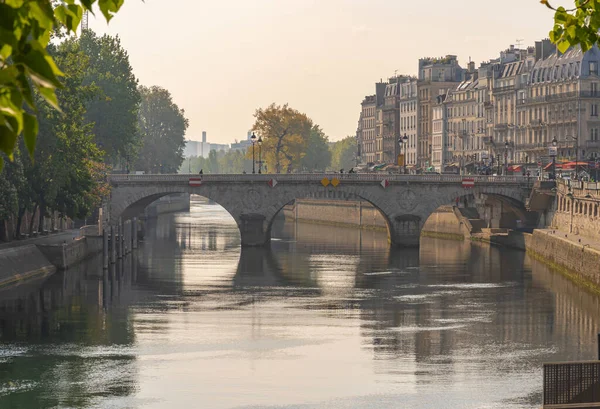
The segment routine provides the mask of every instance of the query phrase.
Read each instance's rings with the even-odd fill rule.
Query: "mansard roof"
[[[517,61],[505,64],[500,75],[500,78],[507,78],[515,76],[519,74],[523,66],[523,62],[524,61],[521,60]]]
[[[554,81],[562,81],[586,77],[590,75],[589,62],[594,62],[598,63],[600,60],[600,51],[597,46],[593,47],[584,54],[579,46],[570,48],[564,53],[555,52],[546,59],[537,61],[531,74],[531,83],[547,82]]]

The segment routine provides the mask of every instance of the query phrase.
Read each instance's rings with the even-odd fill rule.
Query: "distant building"
[[[247,137],[247,138],[238,142],[232,143],[230,149],[233,151],[244,151],[244,152],[248,150],[248,148],[252,146],[251,138],[252,132],[248,130]]]
[[[183,154],[184,158],[196,157],[200,156],[199,153],[200,143],[201,142],[188,140],[189,141],[185,141],[185,146]]]

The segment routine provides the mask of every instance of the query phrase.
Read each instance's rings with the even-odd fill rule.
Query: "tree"
[[[583,51],[586,51],[599,41],[600,19],[600,2],[596,0],[574,0],[574,7],[570,9],[561,6],[557,8],[551,5],[548,0],[541,0],[540,2],[555,11],[554,20],[554,26],[549,35],[552,42],[556,44],[559,51],[564,53],[570,46],[580,45]]]
[[[38,130],[37,111],[39,103],[34,97],[34,89],[38,91],[41,98],[55,109],[59,110],[59,104],[55,90],[63,86],[58,78],[64,75],[47,49],[52,33],[63,28],[68,33],[74,33],[79,26],[85,10],[92,12],[92,7],[97,0],[72,0],[59,2],[51,0],[12,0],[0,2],[0,150],[12,159],[18,137],[23,134],[26,149],[32,156],[35,149]],[[98,0],[97,4],[106,20],[110,20],[123,4],[125,0]],[[4,161],[0,155],[0,171]]]
[[[338,169],[346,169],[348,170],[356,165],[356,161],[357,145],[356,138],[352,136],[347,137],[334,143],[331,148],[332,156],[332,167],[337,170]]]
[[[315,170],[318,171],[323,171],[331,166],[331,160],[332,156],[329,147],[328,137],[323,132],[318,125],[314,125],[311,130],[305,154],[301,161],[301,165],[303,169],[311,171]]]
[[[89,67],[86,72],[85,83],[95,85],[99,90],[98,95],[87,103],[86,119],[94,125],[93,129],[96,143],[106,152],[105,160],[112,165],[127,162],[130,157],[134,157],[139,148],[138,121],[138,111],[141,98],[138,88],[138,82],[133,73],[127,52],[122,47],[119,38],[106,35],[98,38],[92,30],[85,30],[79,40],[82,49],[89,59]]]
[[[218,155],[219,169],[221,173],[241,173],[244,169],[244,165],[245,155],[243,151],[237,150],[231,150],[227,152],[219,152]]]
[[[305,154],[313,123],[308,116],[291,108],[286,104],[282,106],[272,104],[265,109],[257,109],[254,115],[256,119],[253,128],[262,138],[263,142],[262,149],[262,159],[266,162],[269,169],[274,169],[278,174],[283,170],[289,171],[300,166],[302,158]]]
[[[93,96],[96,90],[94,86],[84,84],[84,75],[89,63],[86,56],[82,53],[78,43],[68,41],[56,46],[50,46],[49,53],[63,68],[65,75],[64,87],[56,91],[62,102],[62,112],[57,111],[41,100],[41,96],[35,95],[38,100],[39,136],[34,158],[23,157],[24,173],[28,183],[28,189],[19,204],[19,225],[25,210],[30,210],[34,213],[39,209],[40,220],[39,227],[42,228],[41,220],[49,210],[57,210],[68,217],[84,217],[89,213],[92,207],[98,204],[98,181],[104,177],[94,173],[93,168],[102,160],[100,151],[93,141],[92,127],[85,120],[85,105]],[[30,232],[33,226],[31,222]]]
[[[183,161],[183,152],[185,145],[185,132],[188,126],[188,119],[186,119],[184,110],[179,108],[172,100],[171,94],[166,89],[156,86],[149,88],[140,85],[141,104],[139,111],[138,125],[142,146],[139,152],[135,168],[151,173],[176,173]]]

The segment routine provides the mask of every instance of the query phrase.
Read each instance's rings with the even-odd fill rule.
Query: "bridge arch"
[[[150,203],[160,197],[172,193],[198,194],[219,204],[232,216],[238,225],[243,246],[263,245],[269,241],[273,219],[285,205],[299,198],[314,197],[352,199],[359,199],[371,203],[383,216],[387,223],[391,244],[418,246],[421,230],[429,216],[441,206],[454,203],[456,197],[488,195],[524,211],[524,202],[529,193],[518,179],[511,177],[496,178],[478,177],[473,189],[463,189],[460,177],[442,175],[433,177],[427,176],[392,175],[387,186],[381,179],[389,176],[376,174],[338,175],[325,175],[328,179],[339,178],[339,184],[324,186],[320,183],[324,175],[317,175],[205,175],[199,186],[190,186],[190,175],[134,175],[111,178],[112,190],[110,204],[110,218],[113,223],[120,218],[126,219],[132,217]],[[280,182],[274,183],[272,178],[277,178]]]

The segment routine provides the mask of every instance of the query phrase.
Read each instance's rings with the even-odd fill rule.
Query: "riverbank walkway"
[[[558,237],[562,239],[570,242],[574,245],[578,245],[584,247],[588,247],[598,251],[600,251],[600,242],[597,240],[583,236],[565,232],[557,229],[535,229],[539,232],[546,235]]]
[[[42,236],[36,237],[20,240],[15,240],[8,242],[4,243],[0,243],[0,251],[4,249],[12,248],[34,244],[43,245],[56,245],[61,244],[65,242],[69,242],[80,235],[80,229],[71,229],[51,234],[46,236]]]

